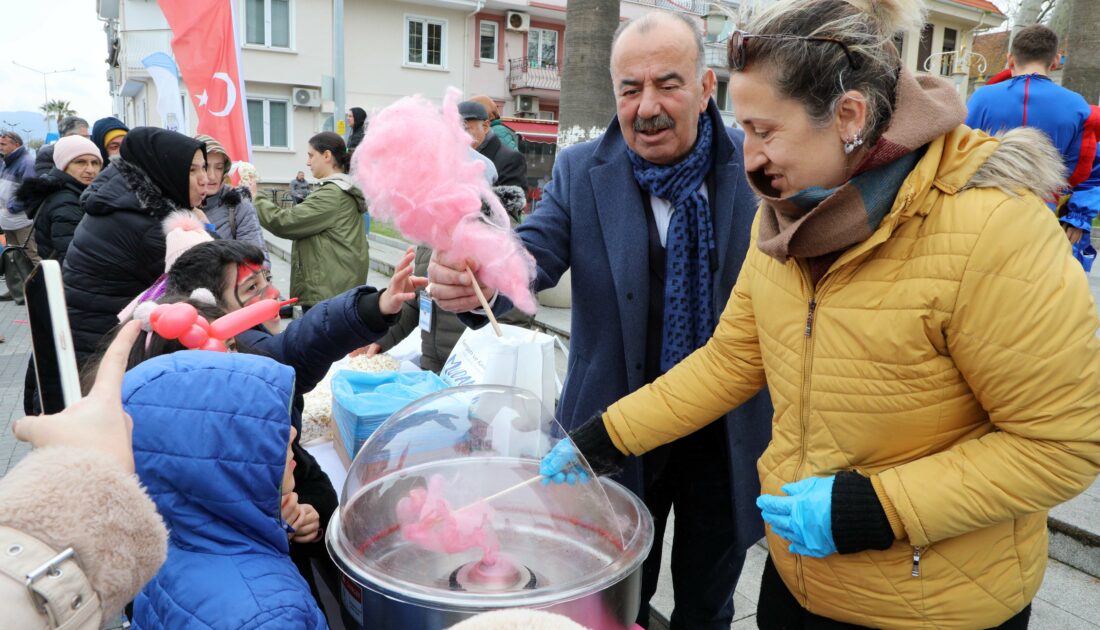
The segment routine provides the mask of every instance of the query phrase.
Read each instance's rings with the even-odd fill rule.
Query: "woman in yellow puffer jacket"
[[[762,198],[749,255],[712,340],[655,382],[623,399],[577,430],[542,462],[544,475],[568,475],[575,464],[574,443],[598,474],[612,471],[625,455],[638,455],[697,430],[743,402],[767,383],[775,408],[772,440],[758,463],[769,552],[758,607],[760,628],[866,627],[1027,628],[1031,602],[1041,583],[1047,555],[1046,511],[1086,489],[1100,470],[1100,347],[1096,306],[1057,219],[1041,200],[1061,186],[1060,158],[1041,133],[1021,128],[996,139],[962,125],[966,111],[952,85],[931,76],[914,77],[902,68],[892,37],[900,31],[920,32],[924,9],[914,0],[781,0],[762,11],[730,41],[730,93],[738,120],[746,128],[745,157],[750,181]]]

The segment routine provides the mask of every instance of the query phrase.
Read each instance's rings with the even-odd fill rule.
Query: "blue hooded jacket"
[[[126,373],[122,394],[124,407],[134,420],[133,443],[136,471],[170,531],[168,559],[134,601],[134,627],[150,629],[223,628],[327,628],[325,619],[292,561],[280,509],[282,477],[285,470],[294,370],[261,356],[194,351],[183,351],[148,360]]]

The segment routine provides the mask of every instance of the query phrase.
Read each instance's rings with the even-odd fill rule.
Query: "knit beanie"
[[[228,175],[232,167],[233,162],[223,145],[211,136],[204,134],[200,134],[193,137],[197,140],[205,144],[208,157],[210,153],[220,153],[226,158],[224,173]]]
[[[82,155],[90,155],[100,159],[101,156],[100,151],[92,141],[84,137],[77,135],[60,138],[54,145],[53,160],[55,165],[59,170],[64,171],[71,162],[76,158]]]
[[[177,211],[168,215],[162,223],[166,241],[165,272],[169,271],[177,258],[193,246],[214,240],[212,236],[206,231],[205,227],[191,211]]]
[[[127,135],[127,131],[122,129],[113,129],[106,132],[103,143],[103,148],[106,149],[115,138]]]

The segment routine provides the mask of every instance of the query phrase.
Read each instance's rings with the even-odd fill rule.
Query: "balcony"
[[[707,13],[709,0],[626,0],[632,3],[671,11],[687,13],[698,16],[703,16]]]
[[[122,47],[120,57],[120,64],[126,73],[148,76],[142,61],[147,56],[156,52],[162,52],[174,58],[171,46],[172,32],[168,29],[158,29],[154,30],[134,30],[122,32]]]
[[[722,69],[728,69],[728,46],[727,42],[717,43],[711,43],[709,42],[704,45],[705,62],[708,67]]]
[[[522,58],[509,60],[509,88],[513,94],[523,91],[531,92],[544,91],[560,92],[561,86],[561,71],[558,66],[538,63],[536,59]]]

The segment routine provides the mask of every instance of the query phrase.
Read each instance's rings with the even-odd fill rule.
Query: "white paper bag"
[[[545,409],[552,413],[557,393],[554,348],[554,338],[550,335],[514,326],[501,324],[503,336],[498,338],[489,324],[477,330],[468,329],[462,334],[443,367],[440,376],[451,386],[482,384],[508,385],[528,390],[537,396]]]

